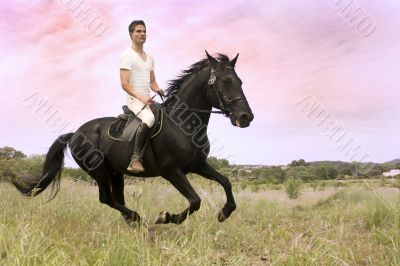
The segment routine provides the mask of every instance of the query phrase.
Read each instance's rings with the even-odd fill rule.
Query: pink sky
[[[157,82],[163,87],[191,64],[203,58],[205,49],[213,53],[225,53],[232,58],[240,52],[236,71],[243,81],[243,89],[256,117],[249,129],[233,128],[228,119],[214,115],[211,120],[209,132],[214,143],[211,155],[229,159],[232,163],[255,164],[285,164],[295,159],[303,158],[307,161],[318,160],[349,160],[295,105],[307,96],[315,99],[376,161],[381,162],[400,157],[399,121],[400,113],[400,34],[400,3],[394,0],[354,1],[351,8],[362,7],[362,16],[373,17],[377,29],[365,38],[351,26],[340,12],[332,7],[333,0],[315,1],[308,0],[290,1],[120,1],[113,3],[109,1],[66,0],[54,1],[0,1],[0,41],[1,123],[3,128],[0,139],[0,146],[13,146],[28,154],[45,153],[57,135],[51,123],[46,123],[45,115],[36,114],[28,108],[26,98],[35,94],[45,98],[69,125],[64,132],[74,130],[83,123],[97,117],[118,115],[125,100],[125,94],[119,84],[118,60],[120,53],[130,45],[127,27],[133,19],[144,19],[147,24],[148,37],[145,50],[155,58]],[[68,3],[82,3],[83,7],[92,9],[107,27],[97,38],[93,31],[87,30]]]

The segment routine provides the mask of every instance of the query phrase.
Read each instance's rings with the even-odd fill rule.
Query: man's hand
[[[161,96],[165,96],[165,94],[163,90],[161,89],[159,89],[157,93]]]
[[[153,104],[154,102],[152,98],[148,96],[143,96],[143,98],[142,96],[140,100],[144,103],[144,104],[149,105]]]

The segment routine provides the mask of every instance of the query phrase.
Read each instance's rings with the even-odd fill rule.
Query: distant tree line
[[[357,162],[328,161],[312,162],[306,162],[304,159],[294,160],[286,166],[266,166],[254,168],[237,165],[231,165],[228,160],[211,156],[206,160],[222,174],[227,176],[234,180],[258,180],[259,182],[277,184],[284,182],[290,178],[305,181],[337,179],[356,178],[376,178],[382,176],[383,173],[392,169],[400,169],[400,160],[395,160],[381,164],[374,164],[367,173],[361,174],[357,172]],[[40,175],[45,155],[36,155],[26,156],[23,152],[8,146],[0,147],[0,182],[21,175]],[[93,182],[92,178],[84,171],[79,168],[65,168],[62,176],[75,180],[80,180]]]
[[[278,184],[284,182],[290,178],[299,179],[306,182],[316,180],[346,179],[349,178],[378,178],[385,172],[391,169],[400,169],[400,165],[374,164],[368,172],[364,174],[357,173],[357,162],[326,161],[316,162],[306,162],[304,159],[294,160],[286,166],[269,166],[254,168],[249,168],[245,169],[240,166],[230,166],[228,161],[224,159],[219,159],[211,156],[208,160],[214,167],[222,173],[227,173],[231,177],[239,177],[246,179],[255,179],[267,183]]]
[[[36,155],[26,156],[23,152],[8,146],[0,147],[0,181],[5,181],[20,175],[40,175],[42,170],[43,162],[44,164],[45,155]],[[79,168],[64,168],[63,176],[76,180],[92,181],[91,177],[84,171]]]

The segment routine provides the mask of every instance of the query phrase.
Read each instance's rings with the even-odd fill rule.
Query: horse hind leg
[[[111,179],[111,185],[112,195],[115,200],[120,204],[125,207],[124,190],[124,180],[122,172],[114,175]],[[123,217],[128,224],[130,224],[135,221],[140,221],[140,216],[134,211],[133,211],[131,216],[127,215],[125,214],[127,213],[121,212],[121,213]]]
[[[121,213],[125,220],[129,223],[136,222],[140,222],[140,217],[138,213],[127,208],[125,205],[123,194],[123,178],[122,174],[114,175],[111,174],[106,167],[98,167],[95,171],[87,173],[97,182],[99,189],[99,201],[121,212]]]

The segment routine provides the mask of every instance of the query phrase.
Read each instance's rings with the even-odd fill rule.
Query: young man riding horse
[[[143,46],[146,40],[146,27],[144,21],[140,20],[134,20],[129,26],[129,34],[132,42],[131,46],[122,53],[120,60],[120,79],[122,88],[127,92],[127,106],[136,116],[143,121],[136,134],[133,155],[127,170],[134,173],[144,172],[145,170],[141,162],[143,151],[150,129],[154,124],[155,120],[154,115],[149,106],[154,102],[150,96],[150,89],[160,95],[165,95],[156,82],[154,71],[154,61],[152,57],[144,52]]]
[[[153,123],[153,116],[147,105],[152,103],[148,90],[162,93],[155,80],[153,59],[142,51],[145,40],[145,24],[141,22],[136,25],[132,24],[130,30],[132,45],[121,59],[121,82],[123,87],[129,94],[129,107],[141,118],[142,122],[133,147],[130,141],[122,141],[109,136],[110,125],[119,119],[115,117],[102,117],[91,120],[83,124],[74,132],[63,134],[50,146],[40,175],[31,175],[19,176],[11,180],[17,189],[25,195],[31,197],[39,194],[52,184],[57,192],[59,188],[65,149],[69,146],[72,156],[78,165],[96,181],[99,191],[99,201],[119,211],[128,223],[141,221],[140,215],[126,206],[124,195],[124,175],[140,176],[149,178],[160,176],[171,183],[188,201],[188,207],[177,213],[162,211],[156,222],[181,224],[191,214],[200,209],[201,201],[200,197],[190,183],[187,174],[193,173],[218,183],[223,187],[227,200],[218,213],[218,221],[222,222],[228,218],[236,208],[232,187],[228,177],[221,174],[206,161],[210,150],[210,142],[207,136],[207,130],[213,108],[219,109],[230,121],[233,126],[244,128],[248,127],[254,118],[252,111],[242,89],[242,82],[236,72],[235,67],[238,57],[231,59],[221,53],[215,58],[206,52],[207,57],[195,63],[176,79],[170,82],[165,102],[160,106],[162,127],[158,135],[150,140],[143,155],[143,161],[146,171],[138,173],[132,173],[126,169],[143,170],[140,160],[149,126]],[[133,154],[133,162],[128,158]]]

